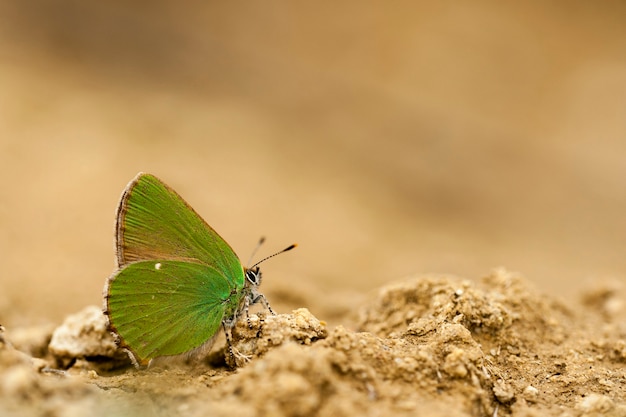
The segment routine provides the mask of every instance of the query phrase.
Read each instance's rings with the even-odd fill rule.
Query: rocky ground
[[[626,416],[626,328],[624,324],[624,292],[618,283],[608,283],[568,304],[536,292],[525,278],[500,268],[478,282],[447,276],[422,276],[383,287],[378,294],[359,308],[357,318],[331,328],[305,308],[274,316],[261,312],[239,322],[233,333],[234,345],[241,354],[235,364],[226,364],[223,343],[192,363],[184,358],[155,361],[146,369],[134,369],[125,352],[118,351],[99,307],[90,306],[70,317],[57,327],[3,329],[0,354],[0,410],[4,416],[31,415],[60,416],[235,416],[353,416],[406,415],[441,416]]]

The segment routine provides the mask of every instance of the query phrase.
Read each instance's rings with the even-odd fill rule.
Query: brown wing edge
[[[119,270],[122,266],[126,264],[124,257],[124,242],[123,238],[124,226],[124,220],[126,213],[126,202],[131,194],[132,190],[142,177],[149,174],[143,172],[139,172],[127,185],[123,191],[116,212],[115,235],[115,244],[117,268]]]
[[[142,176],[147,175],[143,172],[139,172],[127,185],[123,191],[118,205],[116,211],[115,236],[115,242],[116,260],[117,266],[115,271],[107,278],[103,291],[103,313],[106,319],[107,325],[107,330],[115,336],[117,346],[127,352],[131,361],[136,368],[143,368],[149,365],[150,361],[140,358],[124,340],[121,336],[112,322],[109,309],[110,285],[120,270],[125,264],[123,251],[124,243],[123,238],[125,210],[127,201],[130,195],[132,190],[139,181]]]

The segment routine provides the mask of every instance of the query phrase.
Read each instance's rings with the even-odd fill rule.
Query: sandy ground
[[[400,4],[350,2],[304,5],[282,2],[241,5],[192,2],[184,8],[165,2],[96,5],[62,0],[25,2],[0,0],[0,324],[5,328],[0,345],[0,412],[10,415],[224,415],[389,415],[617,415],[624,415],[626,240],[626,127],[623,114],[626,107],[626,8],[617,3],[591,4],[584,2],[504,4],[484,1],[462,6],[415,2]],[[168,362],[141,372],[128,366],[91,306],[102,306],[102,285],[114,269],[113,226],[115,209],[123,187],[139,171],[152,172],[173,187],[225,238],[245,262],[261,235],[268,237],[259,257],[297,241],[298,249],[265,263],[263,290],[279,316],[262,315],[254,329],[240,328],[236,343],[253,357],[234,372],[224,364],[223,340],[196,366]],[[77,339],[72,353],[50,345],[54,331],[75,314],[75,324],[93,338]]]

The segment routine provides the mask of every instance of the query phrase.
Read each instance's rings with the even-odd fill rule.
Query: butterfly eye
[[[253,268],[249,269],[246,270],[246,277],[250,284],[257,286],[259,286],[261,282],[262,275],[260,270],[258,266]]]

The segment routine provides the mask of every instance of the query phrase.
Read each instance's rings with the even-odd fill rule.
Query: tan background
[[[245,262],[260,234],[269,238],[259,257],[296,241],[301,247],[264,265],[264,291],[285,308],[306,305],[321,318],[338,316],[373,288],[413,273],[451,273],[474,279],[501,265],[525,274],[543,290],[566,298],[575,296],[589,281],[610,277],[626,280],[626,7],[619,2],[580,2],[506,4],[487,2],[457,5],[439,2],[230,2],[222,4],[156,2],[0,1],[0,324],[11,325],[56,321],[87,304],[100,303],[102,285],[115,266],[112,237],[115,207],[123,187],[139,170],[154,173],[176,189],[229,241]]]

